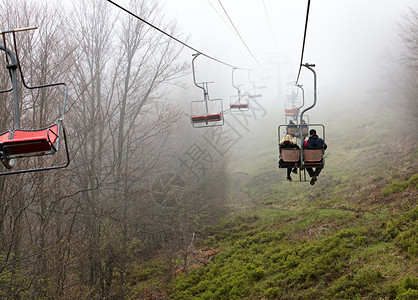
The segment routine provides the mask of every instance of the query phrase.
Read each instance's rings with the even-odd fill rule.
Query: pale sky
[[[234,66],[245,68],[254,68],[258,65],[234,31],[220,4],[221,3],[254,56],[263,64],[263,69],[258,69],[252,72],[253,80],[259,80],[263,76],[275,77],[280,72],[281,79],[274,78],[276,87],[278,82],[295,81],[298,70],[301,53],[307,5],[308,0],[162,0],[164,20],[166,24],[175,19],[180,32],[178,38],[182,40],[189,36],[188,44],[202,52]],[[306,42],[303,62],[315,63],[319,86],[334,84],[353,86],[364,84],[364,90],[369,85],[379,82],[387,54],[396,50],[399,43],[397,22],[401,22],[401,13],[408,13],[408,6],[418,10],[417,0],[311,0]],[[231,68],[200,56],[197,61],[198,81],[215,81],[212,91],[226,94],[234,92],[231,82]],[[249,86],[248,72],[237,71],[235,81]],[[304,67],[298,83],[304,84],[312,81],[312,75]],[[193,51],[185,48],[181,58],[191,62]],[[112,0],[126,8],[129,0]],[[265,7],[271,24],[270,29]],[[188,81],[193,86],[191,75]]]
[[[401,22],[401,13],[408,13],[408,6],[417,9],[417,1],[407,0],[311,0],[306,43],[303,62],[315,63],[319,81],[319,85],[338,84],[356,85],[367,81],[371,84],[378,82],[386,54],[394,49],[399,41],[397,22]],[[263,63],[281,62],[281,72],[282,80],[296,80],[301,52],[307,5],[307,0],[264,0],[273,33],[271,32],[262,0],[241,1],[237,0],[220,0],[249,48],[256,58]],[[165,0],[166,18],[175,18],[183,33],[190,35],[188,44],[207,54],[239,67],[251,68],[258,66],[239,38],[225,22],[229,22],[218,0]],[[213,80],[230,81],[230,69],[203,58],[198,63],[201,69],[209,70],[207,80]],[[313,80],[309,71],[305,70],[301,72],[300,83]],[[248,83],[246,71],[236,80]],[[191,57],[192,51],[185,49],[186,57]],[[273,69],[267,72],[273,72],[277,67],[273,64]]]

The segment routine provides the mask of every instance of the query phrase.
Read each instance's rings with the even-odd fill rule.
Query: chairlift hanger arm
[[[3,45],[6,50],[5,49],[6,52],[9,56],[12,61],[12,66],[17,65],[15,66],[19,65],[19,62],[16,44],[15,32],[25,31],[37,29],[37,26],[32,26],[34,27],[29,27],[14,29],[2,31],[0,33],[2,35],[3,39]],[[9,50],[6,44],[6,33],[12,33],[13,37],[14,46],[15,52],[15,54]],[[6,60],[9,65],[8,57],[6,54]],[[10,65],[8,67],[10,70]]]
[[[303,85],[297,84],[296,86],[302,90],[302,104],[301,106],[297,108],[298,111],[304,106],[305,102],[304,92]]]
[[[17,42],[15,33],[18,32],[25,31],[34,30],[38,28],[36,25],[31,27],[27,27],[9,30],[4,31],[0,32],[3,37],[3,41],[5,50],[0,47],[0,49],[6,51],[7,55],[6,56],[6,60],[9,65],[16,66],[19,70],[23,86],[29,89],[35,89],[47,87],[60,86],[64,86],[65,91],[63,107],[60,119],[64,120],[65,111],[66,107],[66,101],[68,93],[68,88],[66,83],[62,82],[32,86],[28,85],[25,80],[19,58],[17,48]],[[7,48],[5,34],[8,33],[12,33],[14,47],[14,53],[9,49]],[[6,91],[0,91],[1,92],[10,92],[13,88]],[[11,64],[9,64],[8,58],[9,56],[11,60]]]
[[[305,112],[311,109],[316,105],[317,99],[317,84],[316,73],[313,68],[314,66],[315,68],[315,64],[310,64],[306,63],[306,64],[301,65],[307,68],[313,72],[314,76],[314,100],[313,104],[309,107],[303,110],[300,116],[300,123],[302,123],[303,115]]]
[[[193,80],[195,85],[199,88],[203,90],[205,96],[207,93],[204,87],[199,85],[196,81],[195,71],[195,67],[194,63],[195,59],[202,53],[196,53],[191,55],[193,56],[192,62],[192,66]]]
[[[237,68],[234,67],[232,70],[232,85],[236,90],[237,88],[238,94],[239,100],[240,98],[240,89],[235,85],[234,80],[234,72]]]
[[[250,74],[251,70],[248,70],[248,79],[250,84],[252,85],[254,89],[256,88],[255,83],[251,81],[251,79]]]
[[[302,124],[303,116],[305,112],[311,109],[316,105],[317,99],[317,84],[316,73],[313,68],[314,66],[315,68],[315,64],[311,64],[305,63],[303,66],[311,70],[314,75],[314,100],[313,104],[309,107],[303,110],[300,116],[300,124]],[[302,136],[302,126],[300,126],[300,136]],[[303,141],[301,138],[301,149],[303,149]],[[301,154],[301,161],[303,161],[303,151]]]
[[[19,97],[18,93],[17,76],[17,72],[16,70],[18,65],[18,61],[16,57],[12,51],[6,46],[6,42],[5,35],[3,32],[3,39],[4,45],[0,45],[0,50],[2,50],[6,52],[6,56],[7,68],[9,71],[10,76],[12,84],[12,86],[11,90],[1,91],[2,92],[8,92],[12,91],[13,95],[13,99],[14,107],[13,111],[14,117],[13,116],[14,124],[14,129],[19,129],[20,127],[20,116],[18,98]],[[9,62],[9,58],[11,62],[10,64]]]
[[[56,86],[61,85],[65,86],[66,91],[67,89],[66,84],[62,82],[57,83],[47,84],[32,86],[27,85],[25,81],[21,66],[17,49],[17,44],[15,32],[20,31],[34,29],[38,28],[36,27],[29,27],[29,29],[25,29],[12,31],[14,46],[16,58],[19,70],[21,75],[21,79],[24,86],[29,89],[34,89],[39,88]]]
[[[7,69],[9,70],[10,76],[13,83],[12,72],[11,68],[13,68],[13,66],[17,67],[17,61],[12,51],[4,45],[1,45],[0,43],[0,50],[5,51],[6,53]],[[12,92],[13,88],[12,86],[10,89],[4,90],[0,90],[0,93]],[[9,63],[9,62],[9,57],[11,61],[11,63]]]

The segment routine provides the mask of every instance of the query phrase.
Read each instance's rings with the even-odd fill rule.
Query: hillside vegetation
[[[390,109],[379,109],[381,102],[370,102],[372,109],[354,113],[356,106],[342,108],[338,122],[326,117],[328,151],[326,166],[315,186],[297,182],[289,183],[285,181],[285,171],[277,168],[277,149],[272,149],[268,155],[258,156],[252,152],[248,154],[248,164],[235,167],[241,173],[247,169],[248,177],[231,175],[230,216],[218,225],[202,228],[186,260],[180,256],[176,263],[177,273],[164,283],[161,276],[150,275],[143,281],[134,285],[133,290],[138,295],[157,289],[166,297],[174,299],[350,299],[362,298],[416,299],[418,295],[418,261],[417,216],[418,175],[417,168],[418,155],[415,129],[405,126],[414,120],[409,119],[402,123]],[[159,269],[154,264],[138,267],[139,272]],[[242,208],[242,202],[247,203],[247,209]]]

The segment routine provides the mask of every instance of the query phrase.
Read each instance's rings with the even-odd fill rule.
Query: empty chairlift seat
[[[249,104],[247,103],[238,103],[234,104],[230,104],[230,108],[232,109],[236,109],[240,110],[245,109],[249,109]]]
[[[262,96],[262,94],[251,94],[250,93],[249,98],[254,99],[263,97]]]
[[[210,114],[198,116],[191,116],[191,121],[194,123],[202,123],[222,121],[222,114],[220,113],[217,114]]]
[[[285,109],[285,115],[291,116],[296,115],[298,115],[299,111],[299,109],[294,108],[296,109]]]
[[[8,139],[3,139],[3,135],[0,136],[0,150],[10,158],[19,157],[42,155],[48,154],[52,154],[56,152],[54,145],[58,137],[58,123],[49,127],[43,129],[35,130],[15,130],[13,133],[13,137]]]

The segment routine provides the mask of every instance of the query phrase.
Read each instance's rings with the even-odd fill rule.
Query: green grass
[[[327,128],[327,141],[328,145],[326,166],[314,187],[307,183],[285,182],[285,169],[277,169],[277,146],[269,147],[273,143],[264,136],[251,142],[251,156],[237,155],[248,159],[234,160],[231,172],[244,172],[249,175],[245,182],[240,182],[240,191],[235,190],[236,180],[229,181],[229,196],[232,200],[230,214],[217,224],[201,228],[195,246],[215,248],[221,251],[207,263],[175,278],[166,286],[171,299],[415,299],[418,293],[417,280],[418,270],[417,171],[418,153],[416,147],[389,147],[396,135],[395,144],[411,140],[410,136],[402,137],[402,125],[392,111],[379,111],[375,120],[369,113],[375,110],[359,111],[353,106],[357,113],[348,115],[340,108],[342,116]],[[244,209],[236,204],[244,194],[253,205]]]
[[[402,181],[397,180],[393,180],[386,188],[382,190],[382,194],[386,196],[391,195],[389,194],[397,193],[401,192],[410,187],[413,188],[418,189],[418,174],[414,174],[413,176],[406,181],[400,182]]]
[[[331,234],[319,235],[312,239],[310,230],[323,221],[344,222],[352,217],[351,213],[331,210],[324,210],[314,213],[310,217],[300,216],[293,220],[294,214],[265,215],[274,225],[267,227],[263,218],[255,217],[239,220],[247,222],[238,228],[231,223],[222,225],[226,234],[217,238],[223,249],[208,266],[199,268],[187,274],[177,277],[173,283],[171,296],[175,299],[190,299],[194,298],[209,299],[249,299],[260,298],[275,299],[280,298],[289,299],[298,298],[307,299],[318,298],[333,299],[338,298],[387,297],[413,294],[418,290],[412,283],[405,288],[403,283],[394,284],[400,276],[414,278],[416,270],[409,268],[417,262],[417,253],[411,250],[412,238],[417,238],[416,227],[418,209],[414,209],[377,227],[363,227],[355,226],[335,231]],[[402,238],[405,234],[408,237],[406,241]]]
[[[237,170],[249,173],[249,181],[241,188],[255,204],[257,208],[251,212],[225,221],[202,234],[202,245],[216,247],[222,251],[207,265],[177,277],[171,284],[171,296],[175,299],[381,299],[414,299],[417,293],[418,256],[416,191],[418,176],[416,172],[417,159],[416,150],[400,152],[398,148],[385,147],[392,137],[386,133],[396,129],[391,122],[359,122],[364,117],[360,114],[346,120],[348,124],[360,124],[358,128],[348,126],[343,135],[339,129],[331,127],[327,135],[328,146],[326,166],[314,187],[306,183],[289,183],[285,181],[285,170],[277,168],[277,148],[257,159],[241,162]],[[380,117],[396,120],[392,114],[383,112]],[[359,137],[358,132],[365,133]]]

